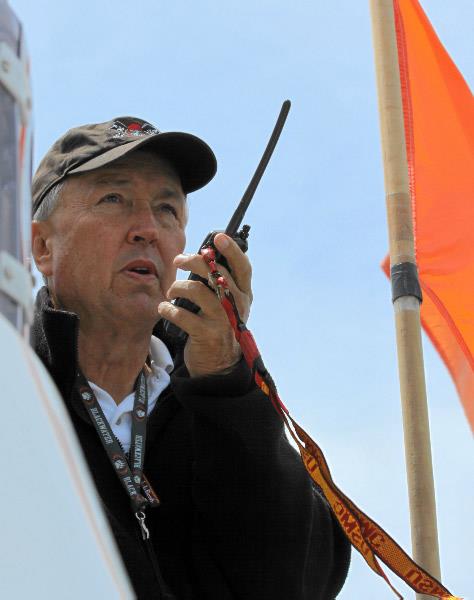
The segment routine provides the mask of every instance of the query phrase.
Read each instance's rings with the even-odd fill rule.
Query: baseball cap
[[[134,117],[127,116],[116,118],[103,123],[83,125],[69,130],[55,142],[42,160],[33,178],[32,185],[33,215],[49,190],[69,175],[91,171],[114,161],[139,148],[146,148],[160,155],[171,163],[179,175],[184,193],[190,193],[206,185],[215,175],[217,168],[216,158],[212,150],[203,140],[189,133],[177,132],[162,132],[148,122]]]

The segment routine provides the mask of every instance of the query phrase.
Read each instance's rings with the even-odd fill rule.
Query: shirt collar
[[[161,368],[161,369],[165,370],[168,374],[172,372],[174,367],[173,361],[169,351],[165,344],[161,340],[155,336],[152,336],[150,342],[151,369],[156,373],[156,370]]]

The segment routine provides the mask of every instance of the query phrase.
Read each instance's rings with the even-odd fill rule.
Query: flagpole
[[[440,568],[434,487],[427,402],[421,338],[419,290],[416,265],[403,114],[393,0],[370,0],[371,8],[384,170],[387,215],[389,234],[391,273],[403,420],[413,559],[439,580]],[[417,594],[417,600],[428,600],[429,596]]]

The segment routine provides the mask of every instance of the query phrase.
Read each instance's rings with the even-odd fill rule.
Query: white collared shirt
[[[110,394],[89,380],[91,387],[103,412],[109,423],[113,432],[120,441],[125,452],[129,452],[131,440],[131,433],[132,415],[135,393],[133,392],[127,396],[117,405]],[[147,376],[148,402],[148,414],[153,410],[160,395],[170,382],[170,373],[173,369],[172,357],[164,343],[153,335],[150,341],[151,372]]]

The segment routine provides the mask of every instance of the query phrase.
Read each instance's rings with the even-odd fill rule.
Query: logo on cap
[[[134,121],[125,124],[123,121],[115,121],[110,128],[112,139],[121,139],[141,137],[147,135],[153,135],[160,133],[158,129],[146,122],[141,123]]]

